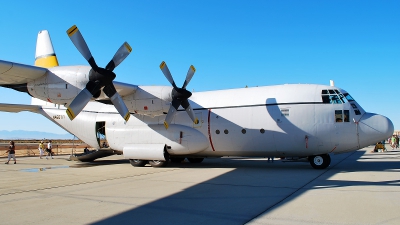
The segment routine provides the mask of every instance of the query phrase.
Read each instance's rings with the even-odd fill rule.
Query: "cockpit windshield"
[[[323,103],[332,104],[341,104],[345,103],[350,100],[343,95],[339,90],[335,89],[331,89],[329,90],[322,90],[321,94]],[[352,99],[351,96],[350,98]]]
[[[344,94],[344,95],[349,102],[352,101],[356,101],[347,93]]]
[[[322,90],[321,92],[322,102],[325,104],[342,104],[348,102],[350,103],[354,111],[355,115],[361,115],[361,111],[359,109],[358,105],[352,97],[347,93],[341,93],[339,90],[335,89],[328,89],[326,90]],[[341,116],[340,119],[337,115],[337,121],[341,120]],[[341,111],[340,110],[340,114],[338,110],[338,114],[342,115]]]

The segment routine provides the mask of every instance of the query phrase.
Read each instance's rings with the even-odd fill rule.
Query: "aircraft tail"
[[[56,55],[54,51],[50,36],[47,30],[41,30],[43,31],[39,31],[37,39],[36,50],[35,59],[35,63],[34,65],[39,67],[48,68],[54,67],[59,65],[58,62]]]

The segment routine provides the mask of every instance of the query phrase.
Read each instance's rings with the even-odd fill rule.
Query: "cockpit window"
[[[331,89],[333,90],[322,90],[321,92],[322,102],[328,104],[341,104],[346,102],[344,97],[339,91],[335,89],[336,90]]]
[[[349,102],[351,101],[355,101],[348,93],[344,93],[344,95]]]

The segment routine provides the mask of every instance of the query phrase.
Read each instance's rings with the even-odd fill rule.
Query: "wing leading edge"
[[[40,67],[33,66],[16,63],[7,61],[0,60],[0,86],[4,86],[12,84],[22,84],[27,83],[44,75],[48,70],[48,69]]]

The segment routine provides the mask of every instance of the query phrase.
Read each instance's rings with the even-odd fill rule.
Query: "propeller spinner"
[[[116,75],[113,71],[130,53],[132,49],[126,41],[118,50],[112,59],[105,68],[98,67],[85,41],[78,28],[75,25],[66,31],[68,35],[75,46],[82,55],[88,62],[92,68],[89,74],[89,81],[84,89],[76,96],[67,109],[67,115],[72,120],[77,116],[88,103],[92,97],[98,97],[102,87],[104,93],[109,97],[114,106],[125,121],[128,121],[130,117],[130,113],[121,97],[116,90],[112,82],[115,79]]]
[[[189,103],[188,98],[190,98],[192,94],[190,91],[186,90],[186,87],[192,78],[196,70],[192,64],[189,69],[184,83],[182,88],[178,88],[175,83],[173,78],[165,62],[164,61],[160,64],[160,68],[165,76],[173,87],[172,94],[172,101],[171,106],[169,110],[165,119],[164,124],[165,128],[168,129],[170,123],[178,110],[179,106],[182,106],[188,114],[189,116],[195,124],[198,124],[199,122],[198,118],[196,118],[192,108]]]

